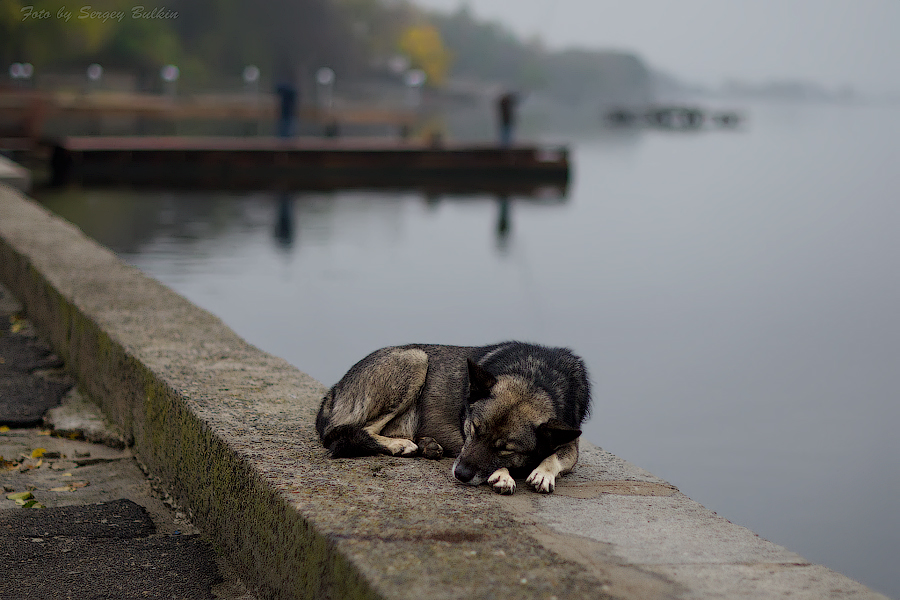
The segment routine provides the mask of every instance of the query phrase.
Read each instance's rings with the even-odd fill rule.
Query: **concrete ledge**
[[[385,457],[355,460],[329,460],[317,441],[312,422],[325,387],[286,363],[247,344],[218,319],[125,264],[70,225],[10,189],[0,188],[0,280],[15,293],[78,379],[81,387],[125,433],[141,460],[162,479],[245,578],[265,598],[586,598],[827,597],[884,598],[855,582],[762,539],[703,508],[660,479],[596,447],[584,443],[582,462],[550,497],[520,488],[513,497],[499,497],[485,486],[475,489],[453,483],[449,462]]]
[[[31,172],[27,169],[1,155],[0,156],[0,184],[5,184],[23,192],[29,192],[31,189],[32,181]]]

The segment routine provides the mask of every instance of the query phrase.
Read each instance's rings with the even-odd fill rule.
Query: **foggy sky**
[[[834,87],[851,84],[857,91],[876,94],[900,92],[900,0],[413,0],[421,6],[453,11],[465,2],[477,17],[502,22],[522,37],[539,36],[549,48],[578,47],[627,49],[637,51],[650,65],[688,81],[715,86],[731,77],[753,83],[779,79],[799,79]]]

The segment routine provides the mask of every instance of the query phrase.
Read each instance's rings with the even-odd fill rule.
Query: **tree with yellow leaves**
[[[399,40],[399,50],[409,58],[412,66],[420,69],[426,73],[428,85],[441,86],[445,81],[451,60],[451,55],[445,46],[437,28],[429,24],[421,24],[408,27],[402,33]]]

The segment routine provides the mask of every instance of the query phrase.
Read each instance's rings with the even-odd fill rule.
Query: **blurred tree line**
[[[650,84],[650,73],[638,58],[626,53],[594,51],[549,52],[537,39],[523,41],[499,24],[478,21],[465,6],[452,14],[424,12],[408,0],[175,0],[155,6],[140,6],[137,0],[93,0],[91,5],[67,5],[61,0],[0,0],[0,65],[29,61],[38,72],[83,72],[88,64],[100,63],[104,68],[134,73],[144,89],[157,84],[161,65],[178,64],[183,84],[214,89],[226,80],[237,82],[244,67],[255,63],[263,74],[263,85],[309,78],[319,67],[328,66],[345,79],[360,78],[387,71],[400,60],[402,65],[424,70],[429,85],[440,87],[449,78],[494,83],[521,90],[545,89],[561,99],[574,100],[625,88],[642,95]]]
[[[300,0],[173,0],[157,6],[141,6],[138,0],[93,0],[90,5],[68,5],[59,0],[0,0],[0,58],[5,66],[15,61],[32,63],[37,71],[82,70],[95,61],[108,69],[127,70],[149,81],[155,79],[162,64],[178,64],[183,80],[195,81],[199,86],[213,85],[223,78],[238,78],[246,65],[255,64],[271,79],[294,79],[302,70],[326,65],[352,75],[366,66],[367,53],[357,23],[350,15],[353,4],[378,5],[378,1]]]
[[[431,14],[431,18],[451,52],[453,60],[451,70],[453,76],[496,82],[510,89],[525,90],[542,90],[557,100],[572,103],[587,101],[609,104],[624,103],[647,103],[653,99],[654,75],[636,54],[621,51],[572,49],[557,51],[547,50],[539,39],[522,40],[501,24],[479,21],[464,4],[459,10],[451,14]]]

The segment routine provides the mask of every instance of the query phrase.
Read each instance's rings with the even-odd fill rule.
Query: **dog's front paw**
[[[418,445],[413,442],[412,440],[400,438],[392,438],[386,445],[387,450],[394,456],[400,455],[401,456],[412,456],[418,452]]]
[[[418,450],[424,458],[437,460],[443,457],[444,450],[437,441],[429,437],[423,437],[418,442]]]
[[[530,474],[526,481],[528,484],[534,486],[535,491],[543,493],[550,493],[554,491],[555,485],[555,475],[551,472],[539,466]]]
[[[493,486],[495,491],[501,494],[512,494],[515,492],[516,486],[515,480],[513,479],[506,468],[500,468],[493,473],[488,479],[488,483]]]

